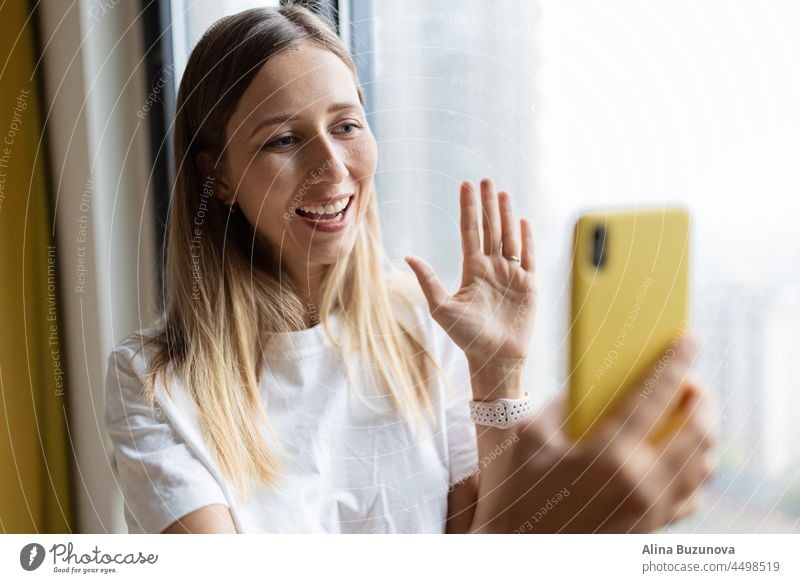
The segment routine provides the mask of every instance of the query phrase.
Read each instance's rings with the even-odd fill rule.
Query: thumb
[[[415,274],[425,296],[427,300],[429,308],[432,313],[436,311],[445,301],[449,296],[435,273],[434,269],[423,259],[413,256],[405,256],[404,259]]]

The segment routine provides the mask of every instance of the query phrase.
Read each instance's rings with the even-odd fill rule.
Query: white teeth
[[[329,204],[323,207],[319,205],[315,206],[307,206],[299,207],[301,211],[318,214],[330,214],[337,213],[346,207],[351,197],[344,198],[346,199],[341,199],[332,204]]]

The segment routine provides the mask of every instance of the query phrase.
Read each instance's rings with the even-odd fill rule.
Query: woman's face
[[[284,266],[299,285],[320,275],[325,268],[350,252],[355,241],[357,226],[368,204],[369,186],[377,164],[377,145],[367,124],[351,71],[334,53],[311,43],[282,51],[263,65],[241,98],[226,127],[227,143],[221,184],[217,184],[220,195],[230,202],[235,191],[240,211],[274,247]]]

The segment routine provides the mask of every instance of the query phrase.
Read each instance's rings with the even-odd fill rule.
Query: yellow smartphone
[[[688,317],[690,226],[688,210],[678,207],[629,210],[614,210],[584,214],[575,222],[571,277],[570,384],[566,431],[575,441],[589,435],[596,424],[612,411],[631,385],[644,377],[673,341],[685,333]],[[651,438],[656,441],[666,434],[666,427]]]

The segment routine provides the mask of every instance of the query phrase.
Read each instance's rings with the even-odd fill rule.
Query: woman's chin
[[[335,243],[331,242],[313,242],[300,250],[295,256],[303,258],[300,261],[305,263],[309,272],[314,272],[321,267],[330,267],[346,259],[352,251],[353,247],[353,241],[347,240],[343,240]]]

